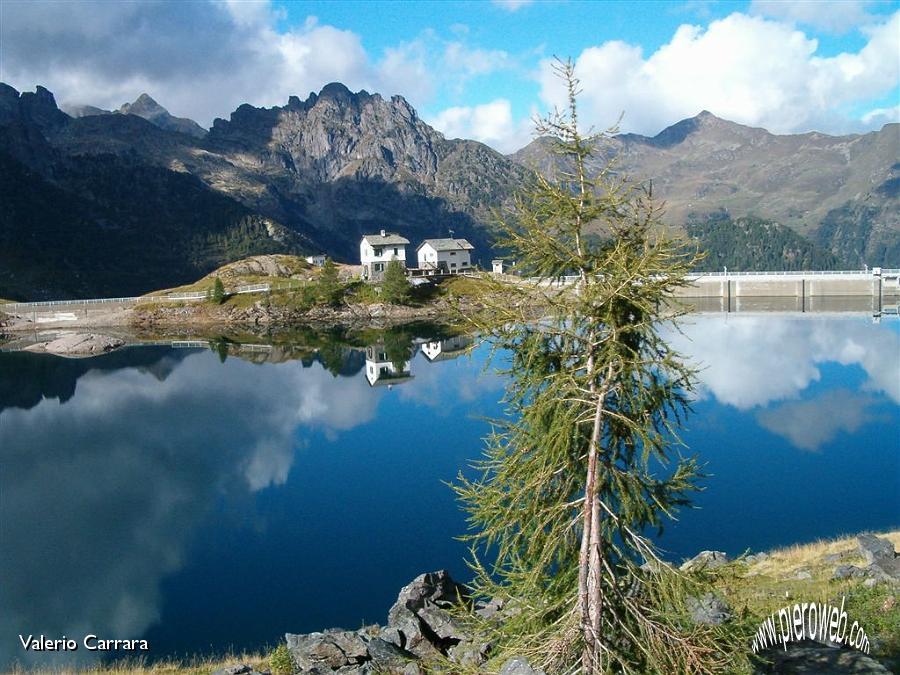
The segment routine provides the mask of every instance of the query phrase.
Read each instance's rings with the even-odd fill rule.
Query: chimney
[[[386,235],[386,230],[382,229],[380,231],[380,235],[383,237],[387,236]]]

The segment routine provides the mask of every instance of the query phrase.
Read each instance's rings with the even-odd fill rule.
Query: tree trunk
[[[601,512],[597,481],[604,407],[609,385],[608,376],[597,399],[589,448],[584,504],[582,513],[583,529],[579,561],[579,600],[582,629],[585,644],[582,656],[582,671],[586,675],[602,672],[602,618],[603,602],[602,579],[602,563],[603,543],[601,529]],[[590,356],[588,368],[591,373],[594,358]]]

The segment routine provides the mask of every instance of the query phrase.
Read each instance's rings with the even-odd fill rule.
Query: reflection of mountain
[[[233,358],[221,365],[213,354],[181,352],[169,362],[168,376],[161,380],[146,370],[124,367],[114,370],[90,369],[59,380],[68,398],[63,405],[49,399],[31,403],[31,410],[7,409],[1,414],[0,445],[3,545],[0,551],[0,670],[21,653],[15,636],[25,628],[50,635],[83,635],[87,632],[116,637],[138,637],[160,617],[160,579],[182,566],[193,531],[222,495],[237,497],[285,481],[293,463],[298,428],[349,429],[372,419],[379,400],[361,378],[334,378],[321,367],[303,368],[300,364],[256,365]],[[29,355],[1,377],[3,382],[29,382],[45,367],[45,360]],[[157,353],[151,348],[121,352],[122,365]],[[63,369],[104,360],[68,361],[57,359]],[[79,651],[77,658],[92,657]]]
[[[152,373],[158,380],[164,380],[178,363],[188,352],[181,350],[173,350],[163,347],[150,347],[137,350],[115,352],[88,359],[66,359],[46,354],[14,353],[0,355],[0,412],[9,407],[32,408],[43,399],[56,398],[63,404],[72,397],[79,378],[91,371],[110,371],[129,367]]]

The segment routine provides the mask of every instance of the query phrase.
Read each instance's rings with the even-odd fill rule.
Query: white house
[[[306,256],[305,258],[306,262],[314,266],[319,267],[324,266],[326,259],[326,254],[318,254],[316,255]]]
[[[365,367],[367,380],[371,386],[385,385],[389,386],[405,382],[413,378],[410,372],[410,361],[398,366],[387,355],[384,345],[380,343],[366,347],[366,362]]]
[[[472,267],[471,258],[471,252],[475,248],[466,239],[460,239],[448,238],[444,239],[427,239],[417,249],[418,267],[422,269],[429,269],[453,273],[467,270]]]
[[[425,343],[421,347],[423,353],[430,362],[453,359],[467,352],[469,347],[474,342],[471,337],[464,335],[450,337],[443,340],[437,340]]]
[[[410,244],[409,240],[395,233],[391,233],[381,230],[380,234],[363,236],[360,245],[360,260],[363,267],[363,276],[370,280],[377,280],[381,278],[390,261],[396,259],[405,269],[406,265],[406,245]]]
[[[504,267],[505,261],[501,259],[493,259],[492,262],[492,273],[496,275],[502,275],[504,272]]]

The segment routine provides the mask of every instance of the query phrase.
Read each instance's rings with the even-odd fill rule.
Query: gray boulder
[[[852,550],[844,551],[825,555],[822,559],[824,563],[831,563],[838,562],[847,558],[851,557],[856,553]]]
[[[419,576],[401,590],[397,600],[388,612],[388,628],[396,630],[400,639],[398,645],[393,634],[387,640],[418,656],[424,657],[447,653],[448,649],[466,638],[461,626],[447,610],[462,601],[467,603],[468,597],[465,588],[454,581],[446,570],[443,570]]]
[[[714,569],[723,566],[729,562],[728,556],[725,552],[717,551],[702,551],[698,555],[682,564],[680,569],[687,572],[692,571],[697,571],[705,569]]]
[[[894,558],[890,559],[884,558],[879,558],[869,565],[867,571],[874,579],[894,584],[900,583],[900,558]]]
[[[300,671],[314,673],[323,670],[333,671],[348,666],[356,667],[366,662],[370,658],[366,642],[361,636],[353,632],[336,630],[302,635],[286,634],[287,647]]]
[[[544,670],[537,670],[532,667],[528,660],[522,657],[515,657],[506,661],[499,672],[499,675],[545,675]]]
[[[707,593],[702,596],[688,598],[686,605],[692,620],[696,623],[710,625],[720,625],[731,619],[733,615],[731,608],[725,601],[712,593]]]
[[[465,641],[451,647],[448,651],[448,655],[451,661],[466,667],[476,667],[480,666],[486,662],[492,646],[490,642],[473,642]]]
[[[767,560],[770,557],[768,553],[762,552],[750,554],[745,557],[743,561],[750,565],[755,564],[755,563]]]
[[[245,664],[238,664],[218,669],[212,672],[211,675],[270,675],[270,671],[257,671],[252,666]]]
[[[367,645],[368,653],[371,659],[372,664],[378,669],[383,670],[402,670],[410,662],[415,660],[415,656],[403,649],[381,638],[376,637],[368,641]]]
[[[896,557],[893,545],[890,541],[875,536],[871,534],[865,534],[857,537],[859,552],[865,559],[866,563],[870,565],[879,560],[892,560]]]
[[[756,670],[757,674],[771,673],[781,675],[890,675],[890,671],[874,659],[859,651],[851,649],[839,649],[820,645],[807,641],[788,646],[787,651],[779,648],[766,651],[761,655],[772,664],[765,670]]]
[[[483,602],[476,605],[475,613],[485,619],[491,620],[500,618],[500,614],[504,608],[504,600],[497,598],[492,598],[491,600],[485,603]]]
[[[836,580],[840,579],[855,578],[865,576],[866,572],[862,569],[853,565],[841,565],[836,567],[831,578]]]

